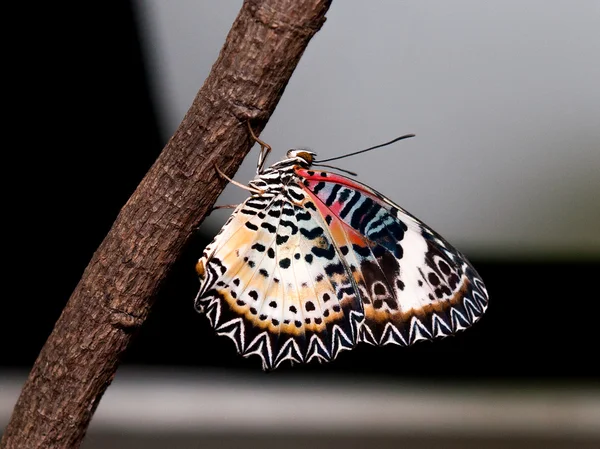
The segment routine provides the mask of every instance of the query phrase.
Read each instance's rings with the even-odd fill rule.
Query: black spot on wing
[[[309,230],[302,228],[300,228],[300,233],[305,237],[310,240],[312,240],[318,237],[323,235],[323,230],[324,229],[319,226],[318,226],[314,228],[310,230]]]
[[[340,216],[343,220],[352,209],[361,197],[361,193],[355,190],[350,200],[345,205],[343,209],[341,210],[340,215]]]
[[[280,225],[283,226],[289,227],[292,235],[294,235],[298,232],[298,228],[294,222],[287,220],[283,219],[280,221]]]
[[[260,210],[265,209],[268,203],[262,199],[256,199],[250,198],[252,199],[247,200],[245,204],[248,207],[250,207],[254,209],[258,209]]]
[[[341,203],[343,203],[347,201],[351,194],[351,190],[346,188],[342,189],[339,195],[338,200]]]
[[[431,272],[427,275],[429,283],[433,286],[437,286],[440,285],[440,280],[438,276],[435,273]]]
[[[306,211],[302,211],[304,212],[300,212],[296,213],[296,219],[299,221],[307,221],[311,219],[311,215],[310,212]]]
[[[330,206],[334,203],[338,193],[342,186],[341,184],[335,184],[327,199],[325,201],[326,206]]]
[[[324,188],[326,184],[323,182],[318,182],[313,189],[313,191],[315,194],[319,194],[317,193]]]
[[[304,195],[298,193],[293,189],[288,189],[287,192],[288,196],[294,201],[299,202],[303,201],[305,199]]]
[[[378,282],[374,284],[374,294],[377,295],[384,295],[388,292],[383,284]]]
[[[343,299],[344,295],[351,296],[353,296],[355,292],[354,288],[352,287],[343,287],[338,290],[337,295],[338,299],[341,300]]]
[[[331,277],[336,274],[345,274],[345,268],[343,264],[341,263],[332,263],[325,266],[325,271],[327,275]]]
[[[350,218],[350,224],[354,229],[359,229],[360,223],[363,217],[370,208],[372,203],[372,200],[366,196],[363,195],[360,199],[361,199],[360,205],[355,209]]]
[[[281,212],[283,214],[289,216],[293,216],[294,214],[294,209],[286,203],[283,208]]]
[[[279,233],[276,237],[276,243],[277,245],[281,245],[287,242],[289,238],[289,236],[287,235],[279,235]]]
[[[439,267],[443,274],[445,274],[447,277],[451,272],[451,270],[448,264],[442,260],[440,260],[438,264]]]
[[[261,227],[265,229],[269,232],[271,233],[275,233],[276,231],[276,227],[273,225],[267,222],[263,222],[262,224],[261,222]]]
[[[334,245],[330,245],[326,248],[314,247],[310,250],[315,256],[327,259],[328,260],[333,260],[336,255],[336,253],[335,248],[332,246]]]
[[[363,258],[368,257],[371,253],[371,251],[369,247],[364,247],[356,244],[352,244],[353,251]]]
[[[258,230],[258,226],[255,225],[248,221],[248,222],[245,223],[245,226],[249,229],[253,231],[257,231]]]

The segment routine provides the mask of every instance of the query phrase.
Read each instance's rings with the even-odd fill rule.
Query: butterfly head
[[[286,155],[286,158],[275,163],[270,166],[270,169],[279,170],[293,169],[294,167],[299,166],[304,168],[308,168],[312,166],[315,160],[316,154],[313,152],[307,150],[303,150],[289,149]]]
[[[300,150],[290,149],[287,153],[287,159],[296,159],[298,163],[299,163],[308,167],[312,165],[316,157],[316,153],[306,150]]]

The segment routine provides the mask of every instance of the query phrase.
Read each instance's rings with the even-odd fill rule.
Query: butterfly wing
[[[296,197],[292,198],[284,192],[272,198],[252,196],[238,207],[212,243],[207,247],[196,267],[202,282],[195,304],[198,310],[205,313],[218,334],[227,336],[233,340],[239,353],[247,357],[253,354],[259,355],[263,362],[263,369],[273,369],[283,361],[308,362],[314,358],[327,361],[335,358],[341,350],[350,349],[356,344],[363,315],[353,276],[332,239],[332,235],[315,205],[301,189],[296,188]]]
[[[298,168],[295,173],[303,179],[302,185],[327,222],[343,230],[332,234],[333,242],[355,268],[355,280],[363,305],[365,318],[358,340],[376,345],[391,344],[408,345],[417,341],[450,335],[469,326],[479,319],[486,309],[488,301],[487,291],[480,277],[464,256],[434,231],[381,194],[365,185],[337,174]]]

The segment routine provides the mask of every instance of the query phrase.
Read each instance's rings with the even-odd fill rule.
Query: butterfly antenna
[[[322,160],[314,161],[318,164],[321,164],[323,162],[327,162],[344,158],[352,156],[373,150],[383,147],[387,146],[401,140],[409,138],[415,137],[415,134],[408,134],[396,138],[388,142],[378,145],[362,150],[347,154],[340,156]]]
[[[330,165],[317,163],[313,163],[312,166],[319,166],[326,167],[341,171],[346,173],[352,176],[358,176],[358,174],[354,172],[344,169]]]

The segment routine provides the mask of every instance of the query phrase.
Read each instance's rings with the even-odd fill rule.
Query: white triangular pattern
[[[409,337],[409,343],[412,344],[420,340],[425,340],[433,338],[430,333],[421,322],[417,317],[413,316],[411,320],[410,326]]]
[[[373,334],[371,329],[367,325],[363,323],[361,326],[359,336],[359,341],[362,342],[375,346],[379,345],[378,344]]]
[[[466,329],[469,325],[468,321],[464,315],[463,315],[455,309],[451,309],[451,313],[450,311],[453,327],[453,332],[455,332]]]
[[[349,321],[351,328],[352,337],[352,341],[357,342],[360,334],[360,329],[361,325],[364,321],[364,313],[362,312],[351,310],[350,313],[350,317]]]
[[[486,311],[487,307],[487,299],[478,292],[474,290],[473,293],[473,297],[478,303],[479,304],[482,311],[481,314],[482,314]]]
[[[275,368],[279,366],[282,362],[286,360],[290,360],[290,362],[302,363],[303,361],[300,349],[297,344],[293,338],[289,338],[282,346],[277,354],[275,358]]]
[[[230,338],[234,343],[236,347],[237,352],[241,354],[244,350],[244,324],[242,318],[236,318],[222,324],[216,331],[218,335],[226,336]],[[239,334],[236,338],[236,331]]]
[[[267,331],[263,331],[256,336],[248,345],[245,349],[243,355],[247,357],[253,354],[259,355],[263,361],[263,366],[267,366],[269,370],[273,363],[273,359],[272,348],[270,342],[269,336]],[[266,360],[264,356],[266,351],[267,358]],[[256,349],[253,348],[256,346]]]
[[[309,344],[309,348],[307,354],[306,361],[309,362],[314,358],[322,359],[326,361],[331,358],[331,355],[325,344],[323,342],[317,335],[313,335],[310,339]],[[329,358],[322,357],[324,356],[319,353],[319,349],[323,351]]]
[[[469,315],[469,321],[472,323],[476,321],[481,314],[481,312],[472,299],[468,298],[464,298],[463,303],[466,310]]]
[[[407,346],[406,341],[399,330],[391,323],[387,323],[384,328],[380,342],[381,345],[392,344],[403,346]]]
[[[216,324],[215,319],[215,315],[214,306],[212,301],[207,302],[209,303],[205,303],[201,305],[196,305],[196,307],[197,311],[201,306],[203,310],[203,312],[207,317],[212,327],[214,328]]]
[[[353,346],[352,342],[342,329],[337,325],[333,325],[332,330],[332,347],[333,357],[331,358],[336,358],[341,350],[352,350]]]
[[[434,313],[432,317],[433,329],[434,333],[436,337],[444,337],[448,336],[452,334],[452,330],[444,320]]]

